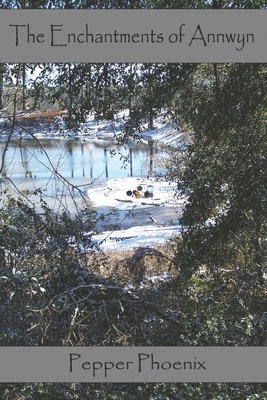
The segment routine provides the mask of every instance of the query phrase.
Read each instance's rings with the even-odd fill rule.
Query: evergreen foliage
[[[183,239],[184,245],[180,256],[184,271],[189,274],[204,265],[209,268],[216,270],[226,266],[247,267],[257,264],[261,275],[266,261],[266,187],[266,152],[267,148],[266,133],[266,65],[237,65],[236,64],[217,66],[217,75],[211,65],[199,66],[198,71],[179,95],[176,105],[180,117],[193,132],[193,143],[188,150],[184,168],[178,176],[179,187],[189,198],[182,220],[184,227]]]

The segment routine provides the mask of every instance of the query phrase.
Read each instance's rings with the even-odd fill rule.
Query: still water
[[[34,141],[26,140],[21,143],[10,143],[5,156],[5,172],[12,180],[16,184],[20,185],[21,190],[32,190],[41,187],[52,195],[55,186],[50,183],[54,180],[53,169],[57,170],[62,176],[74,184],[85,185],[93,183],[100,184],[109,178],[152,175],[156,167],[156,159],[161,159],[162,151],[156,148],[154,143],[142,144],[144,143],[132,143],[126,146],[117,146],[113,143],[106,141],[101,141],[65,140],[61,139],[59,140],[42,140],[42,148]],[[2,157],[4,149],[4,143],[0,143],[0,156]]]

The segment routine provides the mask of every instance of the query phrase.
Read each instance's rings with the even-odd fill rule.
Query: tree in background
[[[3,107],[3,94],[4,78],[4,64],[0,64],[0,111]]]

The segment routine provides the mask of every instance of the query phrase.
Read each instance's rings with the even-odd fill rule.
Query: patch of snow
[[[87,194],[95,207],[103,207],[108,206],[118,208],[122,210],[128,210],[133,208],[144,208],[154,206],[172,206],[179,203],[184,205],[184,198],[177,200],[177,184],[174,182],[169,182],[161,180],[157,180],[156,178],[142,178],[131,177],[127,178],[121,178],[111,179],[107,181],[105,186],[88,188]],[[153,190],[153,197],[146,197],[149,189]]]
[[[88,189],[87,193],[98,213],[108,208],[113,210],[121,216],[126,212],[125,217],[120,219],[114,216],[109,219],[110,225],[106,225],[103,232],[93,235],[92,239],[95,244],[100,246],[104,250],[117,250],[142,246],[152,246],[158,244],[162,244],[173,236],[179,234],[180,228],[178,214],[185,205],[186,197],[178,196],[176,183],[154,178],[129,177],[127,178],[118,178],[108,180],[104,186],[92,187]],[[126,218],[130,219],[130,226],[122,222]],[[148,189],[153,191],[153,197],[146,197],[149,193]],[[168,217],[162,216],[167,213]]]
[[[173,277],[174,276],[170,273],[165,271],[157,275],[149,276],[145,275],[143,278],[153,283],[154,284],[159,284],[159,283],[168,281],[172,279]]]
[[[92,241],[98,245],[102,250],[109,251],[119,250],[141,246],[151,246],[155,245],[162,244],[167,240],[173,237],[178,235],[180,231],[180,226],[176,225],[171,227],[165,227],[159,226],[153,225],[155,226],[136,226],[125,230],[113,231],[108,231],[97,234],[92,236]]]
[[[212,218],[208,218],[205,222],[205,226],[209,227],[213,227],[216,226],[216,221]]]

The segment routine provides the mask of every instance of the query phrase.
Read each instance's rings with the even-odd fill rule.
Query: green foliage
[[[44,204],[41,216],[21,201],[11,200],[0,209],[0,248],[1,254],[0,277],[0,345],[149,345],[156,346],[165,345],[174,346],[197,345],[264,345],[266,324],[264,289],[256,267],[233,269],[213,273],[207,270],[193,275],[190,279],[177,281],[157,288],[135,290],[134,298],[118,281],[102,279],[96,272],[93,251],[88,258],[80,251],[85,248],[93,250],[87,231],[92,229],[92,217],[90,213],[72,221],[67,214],[56,215]],[[26,384],[0,385],[0,394],[3,399],[12,400],[18,398],[32,400],[95,398],[120,399],[192,399],[196,398],[226,400],[233,398],[262,399],[263,385],[239,384],[93,384]],[[106,263],[104,256],[100,263]]]
[[[179,384],[172,384],[159,383],[157,384],[62,384],[42,384],[26,385],[20,384],[10,385],[6,385],[2,392],[0,386],[0,392],[5,400],[12,400],[18,398],[30,400],[42,400],[59,399],[63,400],[94,399],[123,400],[196,400],[194,399],[203,400],[262,400],[266,398],[266,392],[263,385],[251,384],[225,384],[221,383],[217,384],[202,383],[198,384],[183,383]]]
[[[185,164],[178,174],[178,188],[188,196],[188,202],[182,219],[185,229],[183,235],[184,245],[179,257],[186,275],[203,265],[215,270],[224,266],[248,267],[257,264],[259,269],[263,269],[266,255],[266,212],[267,208],[266,163],[267,146],[266,135],[266,65],[232,65],[219,66],[201,65],[177,98],[176,111],[182,122],[193,131],[193,144],[189,147]]]
[[[20,200],[10,199],[0,210],[1,225],[0,230],[0,248],[1,256],[0,267],[1,285],[0,296],[2,305],[0,342],[6,344],[29,344],[36,343],[36,339],[33,340],[31,328],[27,335],[26,331],[39,320],[38,315],[29,309],[29,305],[41,308],[48,301],[50,291],[57,293],[63,291],[71,285],[79,285],[83,276],[87,279],[90,274],[85,261],[81,255],[81,250],[92,248],[91,237],[84,232],[92,229],[93,217],[90,210],[84,212],[73,219],[66,213],[59,215],[54,213],[43,203],[43,211],[41,215]],[[36,324],[37,331],[42,330],[41,326]]]

